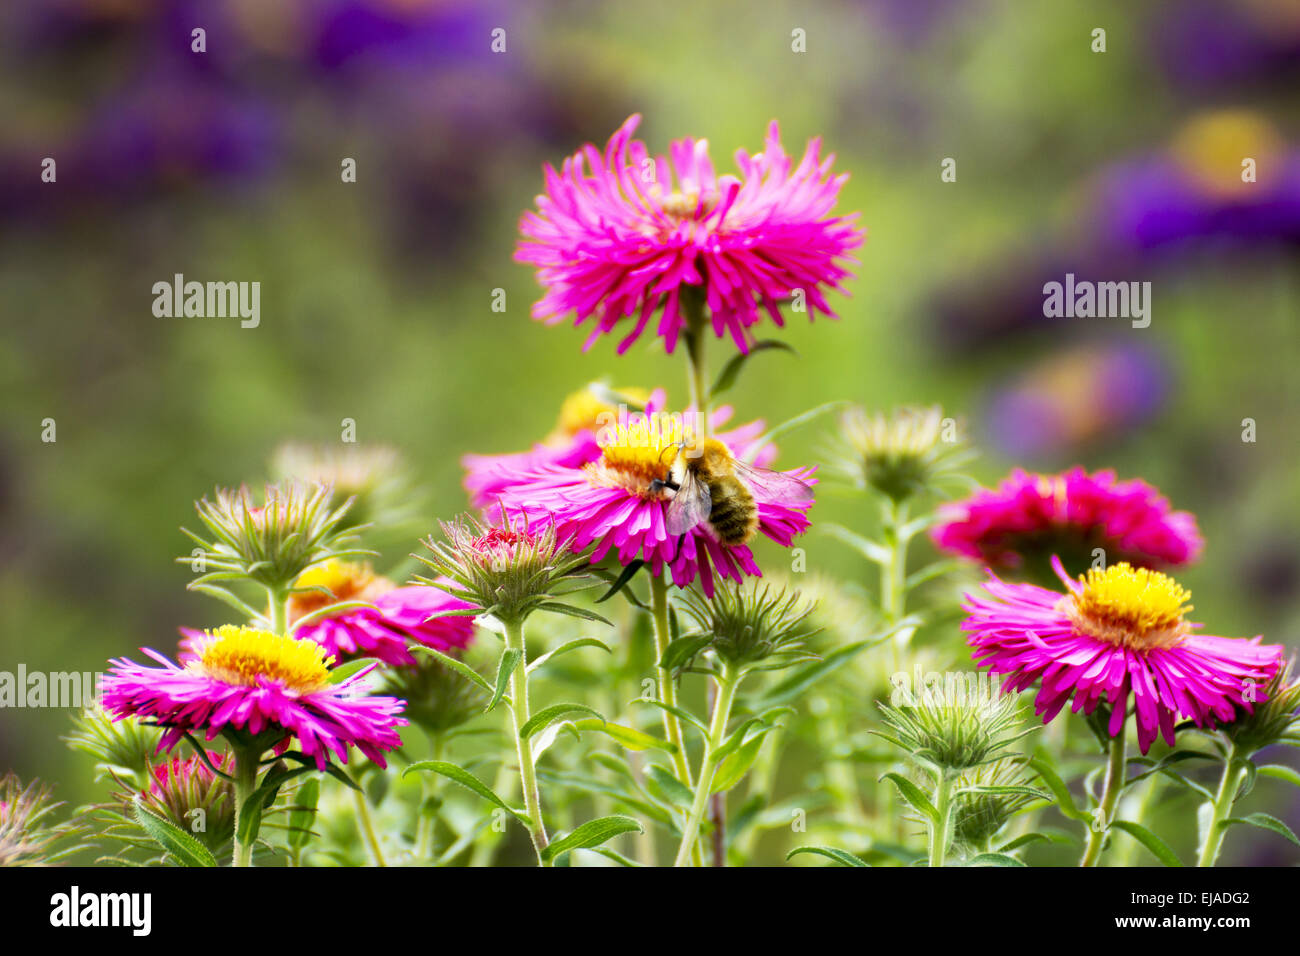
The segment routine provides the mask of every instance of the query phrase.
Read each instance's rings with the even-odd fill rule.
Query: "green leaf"
[[[328,683],[332,685],[339,684],[366,668],[381,663],[376,658],[360,658],[335,667],[329,673]]]
[[[894,771],[883,775],[880,779],[889,779],[897,788],[905,800],[916,810],[924,815],[933,822],[938,823],[938,812],[926,794],[922,791],[911,781]]]
[[[1039,832],[1032,832],[1021,835],[997,848],[999,853],[1007,853],[1011,851],[1038,841],[1050,841],[1051,837],[1046,834]]]
[[[617,594],[626,586],[645,563],[642,559],[636,559],[626,566],[610,588],[593,603],[603,603]]]
[[[548,845],[542,852],[543,858],[551,862],[564,854],[576,849],[596,847],[621,834],[629,832],[645,832],[642,824],[630,817],[619,815],[612,815],[591,820],[579,826],[564,837]]]
[[[489,702],[483,711],[487,713],[494,709],[504,695],[514,671],[523,656],[523,651],[505,647],[499,660],[496,682]]]
[[[1024,795],[1051,802],[1051,796],[1039,790],[1030,787],[1020,786],[986,786],[978,785],[959,788],[955,793],[960,794],[993,795],[1004,795],[1011,796]]]
[[[845,850],[826,846],[806,846],[793,849],[786,856],[787,861],[797,855],[804,854],[819,855],[830,859],[842,866],[853,867],[870,867],[871,865],[857,856]]]
[[[543,602],[537,605],[537,610],[545,611],[574,617],[589,621],[601,623],[613,627],[612,622],[595,612],[558,602]]]
[[[574,727],[582,731],[596,731],[606,734],[628,750],[643,751],[651,749],[661,750],[673,754],[678,750],[674,744],[631,727],[596,719],[584,719],[572,722]]]
[[[660,669],[673,673],[685,666],[701,651],[710,644],[712,640],[711,636],[705,635],[684,637],[671,641],[665,649],[661,659],[657,664]]]
[[[784,342],[777,340],[763,340],[752,345],[747,353],[738,353],[729,360],[716,380],[710,392],[710,398],[715,398],[731,388],[735,384],[740,372],[749,358],[759,351],[774,349],[779,349],[787,351],[797,356],[797,351],[792,347]]]
[[[1246,824],[1282,835],[1293,843],[1300,845],[1300,838],[1282,821],[1270,815],[1258,811],[1245,817],[1233,817],[1222,820],[1219,827],[1226,828],[1231,825],[1240,824]]]
[[[493,686],[475,670],[459,660],[433,648],[422,645],[413,645],[411,649],[416,652],[426,654],[433,657],[449,668],[464,677],[491,695],[494,691]]]
[[[649,764],[646,769],[648,780],[656,784],[670,802],[683,808],[690,807],[695,794],[673,774],[665,768],[658,764]]]
[[[137,800],[132,806],[134,821],[156,842],[185,866],[192,867],[217,867],[218,863],[210,851],[196,838],[161,817],[146,809]]]
[[[1300,772],[1289,766],[1280,764],[1261,765],[1258,769],[1259,774],[1269,777],[1282,780],[1300,787]]]
[[[593,638],[584,638],[571,641],[541,655],[527,664],[527,671],[531,672],[549,660],[566,653],[584,647],[598,647],[608,653],[612,653],[612,649],[601,641]]]
[[[586,705],[578,703],[560,703],[546,708],[532,715],[519,730],[519,737],[526,740],[539,730],[561,717],[567,714],[578,712],[585,712],[603,721],[603,715]]]
[[[526,814],[511,807],[475,776],[457,765],[445,761],[427,760],[413,763],[402,771],[403,778],[412,771],[429,771],[445,776],[498,807],[508,812],[526,826],[532,826]]]
[[[294,806],[290,809],[288,842],[291,848],[298,849],[305,847],[312,837],[311,829],[319,800],[320,786],[319,778],[311,777],[294,793],[295,801]]]
[[[1110,823],[1111,827],[1127,833],[1143,845],[1164,865],[1168,867],[1182,867],[1183,863],[1166,843],[1148,829],[1132,821],[1117,820]]]
[[[970,860],[967,865],[975,867],[1026,867],[1025,863],[1005,853],[981,853]]]
[[[765,731],[756,735],[724,758],[715,772],[710,791],[715,794],[730,790],[748,773],[759,753],[767,731],[773,728],[766,728]]]
[[[1042,758],[1036,757],[1028,760],[1028,766],[1036,772],[1055,797],[1057,808],[1067,818],[1091,824],[1091,816],[1078,808],[1068,788],[1052,767]]]

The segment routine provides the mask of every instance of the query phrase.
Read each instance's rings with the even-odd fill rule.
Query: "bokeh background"
[[[740,416],[777,422],[818,403],[847,397],[873,407],[936,401],[968,423],[986,483],[1017,465],[1050,470],[1078,463],[1145,478],[1199,517],[1208,545],[1203,561],[1183,576],[1212,631],[1297,644],[1300,618],[1300,377],[1300,6],[1285,0],[1022,4],[992,0],[633,3],[377,0],[14,0],[0,9],[0,310],[0,670],[93,671],[144,644],[170,648],[177,626],[221,623],[221,606],[185,591],[188,546],[177,527],[193,521],[192,500],[216,486],[264,477],[273,447],[287,439],[337,442],[343,418],[355,419],[358,439],[401,448],[421,481],[423,526],[464,509],[460,455],[523,448],[550,430],[562,396],[594,378],[685,393],[683,362],[646,337],[621,359],[606,340],[581,353],[585,332],[529,321],[536,282],[512,257],[518,218],[541,187],[541,164],[606,138],[630,112],[645,115],[640,134],[657,153],[678,136],[708,137],[720,169],[738,146],[758,151],[768,121],[778,119],[790,153],[820,135],[850,177],[840,210],[859,210],[870,234],[838,322],[793,323],[781,334],[801,355],[761,354],[731,394]],[[64,800],[89,798],[85,764],[57,743],[70,714],[52,709],[0,711],[0,767],[57,781]],[[1152,322],[1042,318],[1042,285],[1065,275],[1153,282]],[[178,273],[195,280],[261,281],[261,327],[241,330],[237,319],[155,318],[151,286]],[[857,557],[815,532],[806,540],[810,569],[854,578],[867,574]],[[783,462],[817,461],[825,430],[812,426],[784,441]],[[813,518],[864,521],[848,497],[820,503]],[[1242,157],[1257,160],[1258,182],[1241,182]],[[40,182],[43,158],[57,160],[57,183]],[[357,160],[357,183],[340,182],[344,157]],[[207,52],[191,53],[192,28],[205,28]],[[956,159],[957,182],[940,181],[943,159]],[[41,442],[43,419],[56,419],[57,442]],[[791,52],[794,29],[806,31],[806,53]],[[493,289],[505,289],[507,311],[492,312]],[[1106,53],[1091,50],[1096,27],[1106,29]],[[1256,421],[1257,441],[1242,442],[1244,418]],[[490,50],[495,28],[505,29],[506,52]]]

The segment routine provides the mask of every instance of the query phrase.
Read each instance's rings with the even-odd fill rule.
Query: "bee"
[[[745,463],[735,458],[723,442],[712,438],[704,438],[688,446],[680,446],[669,470],[669,477],[654,484],[674,491],[665,513],[665,530],[672,535],[684,534],[705,522],[720,543],[729,548],[746,544],[758,530],[759,516],[755,494],[799,503],[812,501],[812,487],[798,478]]]

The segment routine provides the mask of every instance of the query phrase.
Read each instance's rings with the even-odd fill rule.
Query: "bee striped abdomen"
[[[721,543],[728,546],[737,546],[746,543],[758,528],[758,511],[752,495],[743,482],[731,475],[715,479],[709,487],[712,506],[708,521]]]

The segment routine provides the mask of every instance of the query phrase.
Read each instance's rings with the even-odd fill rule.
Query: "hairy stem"
[[[1220,782],[1213,805],[1212,814],[1198,858],[1197,867],[1214,867],[1220,852],[1226,830],[1221,824],[1228,818],[1240,787],[1242,777],[1246,770],[1243,760],[1238,757],[1235,746],[1229,748]]]
[[[1080,863],[1080,867],[1092,867],[1097,865],[1101,854],[1106,834],[1113,820],[1115,808],[1124,787],[1125,768],[1126,736],[1122,728],[1120,733],[1111,739],[1106,776],[1099,808],[1099,815],[1090,826],[1087,845]]]
[[[651,576],[651,588],[656,654],[656,666],[661,662],[671,640],[671,630],[669,622],[667,584],[661,577]],[[692,786],[692,776],[685,746],[685,739],[680,720],[675,714],[666,709],[661,709],[666,737],[675,748],[672,758],[674,769],[679,779],[688,787]],[[657,674],[660,701],[671,709],[678,706],[676,685],[671,671],[657,666]]]
[[[249,834],[246,841],[241,842],[239,838],[241,817],[244,805],[257,788],[257,779],[260,767],[261,752],[250,749],[236,749],[234,755],[233,790],[234,788],[235,836],[232,863],[233,867],[252,867],[252,854],[258,833],[256,828]]]
[[[952,818],[952,801],[955,776],[940,768],[932,799],[938,819],[931,824],[928,851],[928,865],[932,867],[941,867],[945,865],[948,844],[951,842]]]
[[[520,731],[530,717],[528,690],[527,659],[522,620],[505,621],[507,648],[519,651],[521,655],[510,678],[511,712],[516,742],[521,784],[526,814],[531,822],[529,829],[540,867],[551,866],[544,853],[549,842],[543,820],[531,739],[521,736]]]
[[[692,804],[684,829],[674,866],[684,867],[692,858],[697,841],[701,822],[708,806],[713,780],[718,764],[718,750],[725,741],[725,734],[739,681],[737,677],[724,670],[717,678],[717,695],[701,762],[700,772],[695,786]]]

